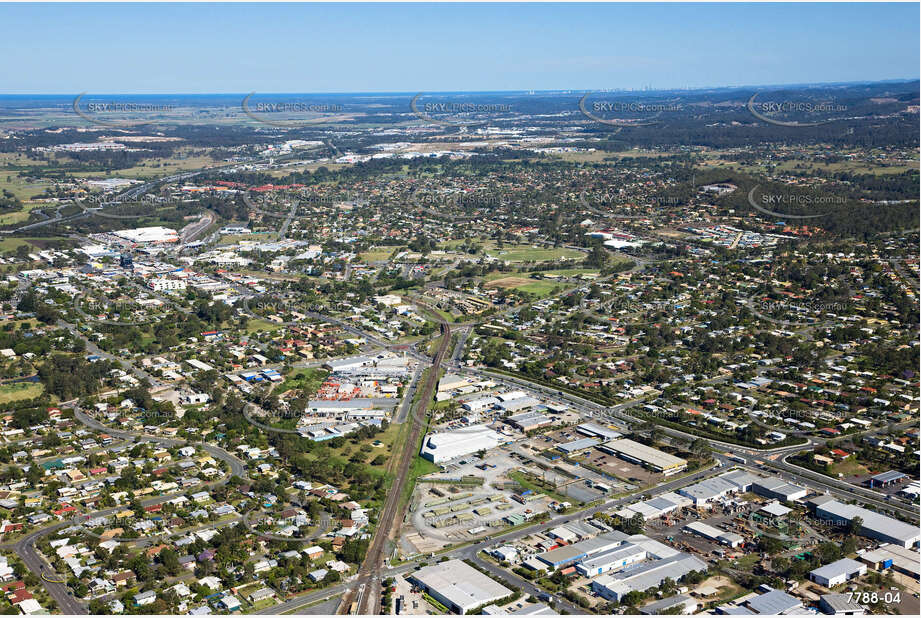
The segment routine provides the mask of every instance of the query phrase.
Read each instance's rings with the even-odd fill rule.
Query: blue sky
[[[698,87],[917,78],[919,74],[919,4],[715,4],[335,4],[0,4],[0,94],[73,93],[350,92],[388,92]]]

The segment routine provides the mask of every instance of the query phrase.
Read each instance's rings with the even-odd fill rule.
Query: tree
[[[177,553],[173,550],[169,548],[165,548],[160,552],[159,557],[160,561],[168,575],[173,576],[178,575],[181,570],[181,566],[179,562]]]
[[[850,520],[847,526],[847,534],[851,536],[857,536],[862,528],[864,523],[862,517],[856,516]]]

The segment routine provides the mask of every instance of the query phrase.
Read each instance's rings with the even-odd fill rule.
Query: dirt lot
[[[603,453],[599,450],[593,449],[586,453],[585,461],[601,469],[607,474],[640,486],[652,486],[662,481],[663,475],[652,472],[641,466],[626,461],[616,456]]]
[[[536,280],[520,277],[512,276],[494,280],[485,284],[483,288],[501,288],[508,289],[513,288],[531,283],[532,283]]]

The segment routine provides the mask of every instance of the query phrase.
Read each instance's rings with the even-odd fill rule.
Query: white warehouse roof
[[[485,604],[505,597],[511,594],[510,590],[458,559],[453,559],[438,564],[425,567],[412,574],[411,578],[419,583],[436,599],[446,601],[449,608],[461,613]]]
[[[817,516],[841,525],[849,522],[856,517],[860,517],[863,523],[860,531],[862,535],[900,545],[904,547],[910,547],[921,539],[921,530],[917,527],[885,515],[854,505],[844,504],[835,500],[831,500],[816,507]]]
[[[419,455],[435,463],[445,461],[480,451],[494,448],[505,441],[502,436],[485,425],[480,424],[448,432],[428,434],[424,440]]]

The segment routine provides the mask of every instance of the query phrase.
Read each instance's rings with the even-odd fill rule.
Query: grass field
[[[273,332],[284,328],[281,324],[262,319],[249,319],[247,322],[246,330],[248,334],[253,334],[259,332]]]
[[[485,252],[490,256],[508,262],[525,262],[532,261],[537,262],[558,260],[563,258],[574,259],[580,259],[584,256],[582,252],[565,248],[552,248],[540,247],[529,245],[518,245],[516,246],[507,246],[502,249],[494,246],[489,247]]]
[[[374,247],[369,250],[359,254],[361,261],[367,263],[378,261],[383,261],[388,260],[391,255],[399,248],[396,247]]]
[[[362,451],[362,447],[367,445],[371,446],[370,451],[364,454],[365,464],[368,469],[376,474],[385,474],[388,462],[393,452],[394,446],[399,436],[401,426],[391,422],[386,430],[367,440],[362,441],[358,444],[352,444],[347,436],[344,446],[336,448],[331,447],[327,441],[320,444],[324,447],[306,454],[310,459],[337,460],[346,463],[353,454]],[[376,465],[370,465],[379,456],[384,456],[384,463]]]
[[[219,162],[207,156],[190,156],[183,158],[176,157],[169,159],[147,161],[133,167],[105,172],[85,172],[80,174],[87,177],[103,178],[108,177],[133,178],[149,178],[163,176],[178,172],[198,169],[209,166],[217,165]]]
[[[32,159],[22,154],[16,153],[1,153],[0,158],[0,191],[7,189],[23,202],[43,193],[46,188],[50,187],[54,184],[48,181],[27,179],[20,176],[17,171],[7,166],[40,166],[46,164],[40,160]]]
[[[849,458],[833,465],[831,471],[833,475],[842,474],[845,476],[849,476],[864,475],[869,473],[869,470],[858,462],[853,460],[852,458]]]
[[[23,245],[28,246],[30,250],[35,248],[27,239],[21,238],[4,238],[0,240],[0,252],[15,251],[18,247]]]
[[[280,393],[284,392],[293,388],[300,388],[306,395],[311,396],[315,394],[324,380],[329,375],[328,371],[318,368],[299,368],[294,370],[275,388],[275,392]]]
[[[513,289],[533,294],[539,297],[546,297],[551,295],[561,284],[557,282],[542,280],[536,280],[528,278],[511,276],[501,278],[492,280],[483,287],[488,288],[494,288]]]
[[[40,395],[44,389],[43,385],[39,383],[22,383],[0,385],[0,404],[26,399],[31,399]]]
[[[24,222],[30,217],[30,211],[41,204],[37,202],[23,204],[22,209],[16,212],[11,212],[0,215],[0,225],[5,226]]]
[[[583,268],[574,268],[572,269],[560,269],[556,270],[542,271],[541,274],[547,275],[545,274],[556,275],[566,277],[576,277],[582,275],[599,275],[599,271],[597,269]],[[615,256],[615,258],[619,258],[619,256]]]

